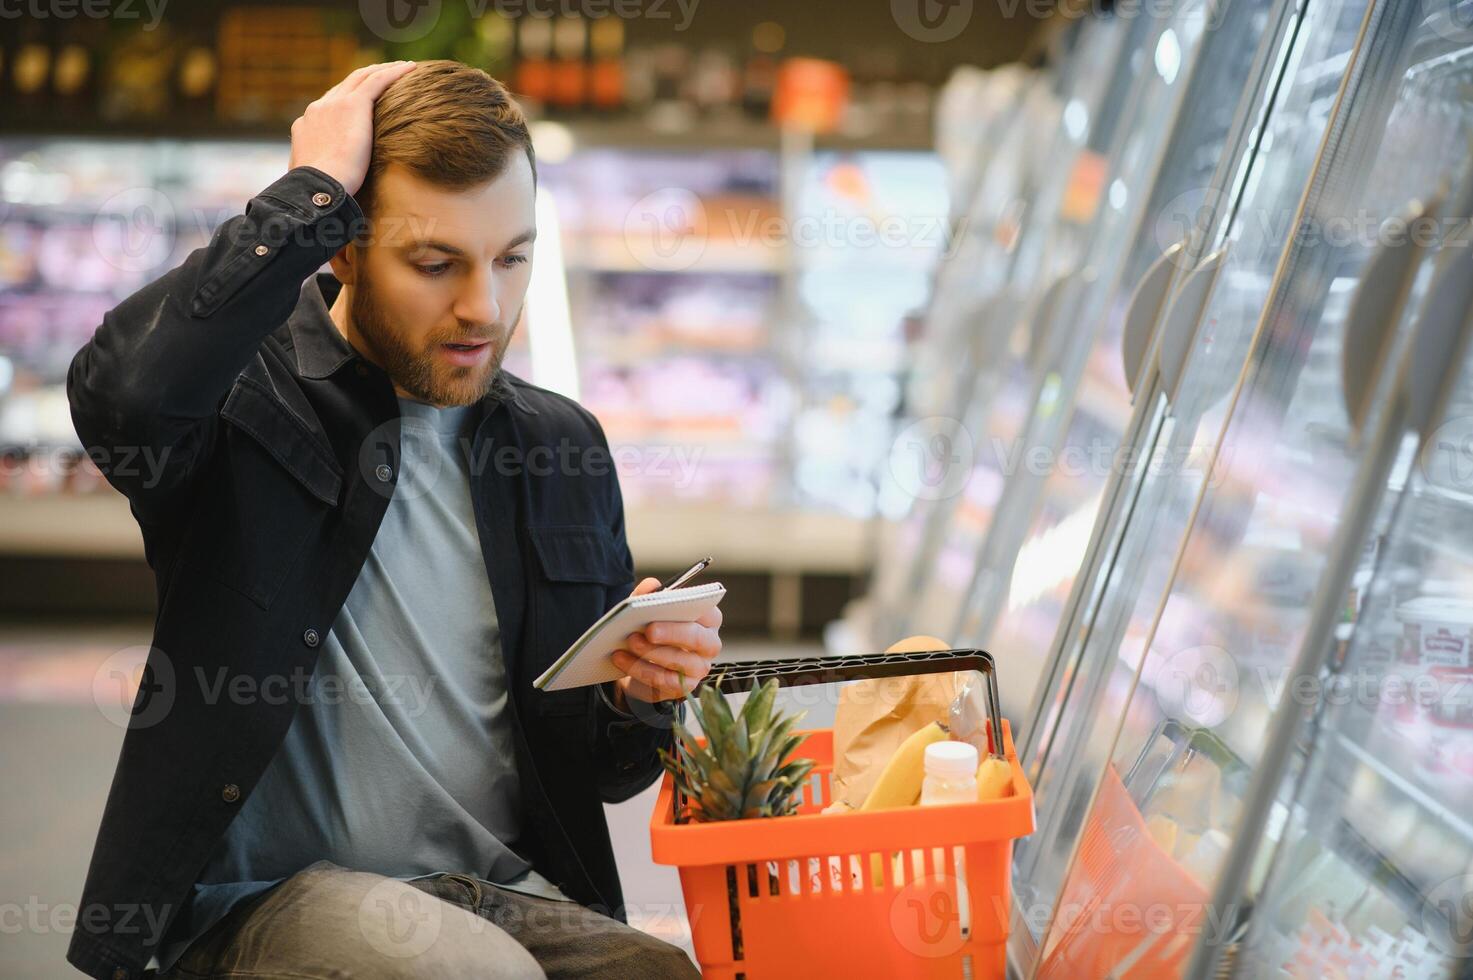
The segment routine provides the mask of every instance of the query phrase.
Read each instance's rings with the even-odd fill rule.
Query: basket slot
[[[968,883],[969,879],[967,868],[967,853],[965,845],[954,845],[951,849],[955,879],[957,883],[957,896],[962,935],[969,938],[972,933],[972,925]]]

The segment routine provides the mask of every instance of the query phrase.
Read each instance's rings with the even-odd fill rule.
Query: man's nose
[[[454,312],[458,319],[468,323],[493,324],[499,322],[500,316],[499,302],[496,293],[495,277],[484,269],[467,278],[463,291],[458,297]]]

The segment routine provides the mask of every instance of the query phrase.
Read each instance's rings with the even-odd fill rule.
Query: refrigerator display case
[[[912,590],[918,598],[903,631],[936,633],[955,642],[987,636],[998,597],[1005,595],[1019,536],[1038,497],[1038,483],[1051,464],[1039,454],[1050,449],[1077,382],[1079,360],[1102,313],[1103,300],[1119,278],[1129,236],[1157,183],[1162,157],[1179,125],[1178,111],[1203,49],[1254,43],[1252,37],[1221,31],[1204,32],[1210,8],[1206,3],[1188,2],[1162,7],[1133,19],[1131,55],[1123,60],[1101,118],[1073,166],[1057,213],[1040,216],[1040,230],[1023,236],[1021,247],[1036,254],[1014,268],[1012,287],[1032,294],[1027,311],[1002,347],[984,358],[997,367],[977,372],[975,392],[962,421],[974,447],[971,473],[953,509],[941,508],[931,516],[943,528],[933,532],[938,552]],[[1004,692],[1005,711],[1019,717],[1032,690],[1026,680]]]
[[[1087,19],[1065,37],[1056,72],[1026,91],[1025,102],[1000,140],[1010,151],[995,153],[977,181],[977,191],[937,273],[907,384],[905,410],[882,475],[882,518],[873,587],[834,642],[839,647],[880,648],[902,635],[908,623],[933,621],[914,609],[929,569],[939,560],[952,561],[953,552],[944,552],[943,534],[963,486],[972,497],[968,507],[985,508],[988,495],[997,491],[996,474],[972,477],[973,418],[964,418],[970,397],[978,391],[977,371],[995,371],[998,361],[984,352],[1005,341],[1022,308],[1010,283],[1018,263],[1038,261],[1039,249],[1025,246],[1027,237],[1043,235],[1071,184],[1071,172],[1057,161],[1088,159],[1087,142],[1110,98],[1120,96],[1119,86],[1099,84],[1128,70],[1129,43],[1141,27],[1120,18]],[[968,568],[950,569],[954,578],[965,577]]]
[[[1163,367],[1169,410],[1202,433],[1219,424],[1207,477],[1147,480],[1097,600],[1083,600],[1089,628],[1082,656],[1055,673],[1056,701],[1045,697],[1035,789],[1054,815],[1018,867],[1019,901],[1063,909],[1140,900],[1141,870],[1185,902],[1150,928],[1080,927],[1077,917],[1055,916],[1018,945],[1039,976],[1210,974],[1215,968],[1248,975],[1462,976],[1470,838],[1459,814],[1460,703],[1445,698],[1466,663],[1467,529],[1452,464],[1464,462],[1462,390],[1470,301],[1467,248],[1449,247],[1469,214],[1466,36],[1442,10],[1393,3],[1309,5],[1277,130],[1221,268],[1211,271],[1204,324],[1179,380]],[[1189,815],[1152,792],[1133,793],[1126,777],[1153,754],[1168,724],[1210,737],[1248,778],[1209,777],[1191,796],[1200,803]],[[1391,696],[1408,673],[1426,677],[1433,703],[1408,707]],[[1213,930],[1189,930],[1178,918],[1190,908],[1219,912]],[[1232,307],[1254,311],[1254,333],[1240,364],[1242,329]],[[1305,127],[1325,135],[1306,175],[1302,163]],[[1359,672],[1366,673],[1369,696],[1330,697]],[[1285,235],[1255,233],[1286,215]],[[1120,575],[1134,554],[1150,568]]]
[[[1132,467],[1132,457],[1121,450],[1143,444],[1149,433],[1131,432],[1133,387],[1149,360],[1167,296],[1219,239],[1255,157],[1282,62],[1284,38],[1295,22],[1291,6],[1266,0],[1209,9],[1211,27],[1191,75],[1184,77],[1174,122],[1148,187],[1121,192],[1143,200],[1112,210],[1119,222],[1101,229],[1095,265],[1115,280],[1091,300],[1078,329],[1047,369],[1055,388],[1036,409],[1025,441],[1031,452],[1044,447],[1047,467],[1022,471],[1010,482],[983,549],[976,587],[967,599],[960,637],[985,637],[991,647],[1009,654],[1012,703],[1020,710],[1031,702],[1100,514],[1116,475]],[[1176,38],[1163,32],[1154,57],[1158,71],[1171,69]]]
[[[1198,493],[1218,476],[1213,450],[1232,406],[1235,384],[1253,342],[1280,256],[1293,231],[1293,217],[1309,177],[1363,19],[1354,4],[1321,4],[1303,11],[1284,4],[1276,12],[1265,49],[1272,52],[1275,98],[1262,107],[1256,151],[1230,187],[1229,217],[1219,240],[1203,239],[1203,257],[1181,280],[1158,320],[1154,348],[1133,388],[1134,413],[1126,430],[1134,464],[1112,474],[1088,550],[1051,640],[1045,675],[1030,710],[1023,754],[1045,814],[1038,834],[1020,845],[1014,872],[1021,902],[1050,907],[1057,899],[1089,803],[1099,787],[1118,728],[1148,740],[1161,718],[1130,706],[1148,637],[1157,631],[1161,597],[1176,566],[1179,543],[1193,516]],[[1293,602],[1292,574],[1271,575],[1285,601]],[[1210,671],[1214,665],[1206,660],[1182,667]],[[1265,634],[1265,648],[1277,641]]]

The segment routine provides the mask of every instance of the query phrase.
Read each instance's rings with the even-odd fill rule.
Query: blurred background
[[[538,264],[510,370],[577,399],[600,417],[616,453],[638,572],[664,576],[709,553],[727,590],[724,660],[873,652],[917,632],[991,651],[1039,825],[1013,852],[1010,966],[1025,976],[1473,977],[1473,330],[1473,153],[1473,0],[994,0],[901,0],[856,4],[642,0],[364,0],[357,4],[29,0],[0,8],[0,768],[0,976],[56,977],[152,624],[154,587],[128,507],[80,450],[62,386],[70,359],[116,302],[173,266],[286,168],[290,120],[356,65],[391,59],[456,57],[504,79],[531,115],[540,168]],[[691,949],[677,872],[649,857],[654,789],[608,811],[633,924]],[[1164,928],[1142,930],[1064,912],[1167,908]],[[783,692],[813,728],[832,725],[837,692]]]

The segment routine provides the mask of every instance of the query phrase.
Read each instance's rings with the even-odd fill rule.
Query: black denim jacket
[[[156,581],[158,601],[152,644],[91,859],[67,959],[90,977],[118,980],[139,976],[184,902],[200,870],[282,742],[297,704],[295,678],[312,676],[320,645],[359,574],[393,492],[399,455],[397,400],[389,376],[358,354],[321,314],[339,287],[333,276],[313,273],[363,226],[362,211],[338,181],[313,167],[297,167],[269,186],[179,266],[117,305],[69,365],[67,390],[76,431],[111,484],[129,498]],[[619,485],[602,428],[575,402],[502,372],[492,394],[482,400],[471,453],[476,521],[500,625],[525,810],[523,839],[508,843],[574,900],[627,922],[602,804],[628,800],[660,776],[657,747],[671,747],[673,702],[633,703],[634,715],[615,713],[602,688],[538,692],[531,683],[591,622],[632,590],[634,579]]]

